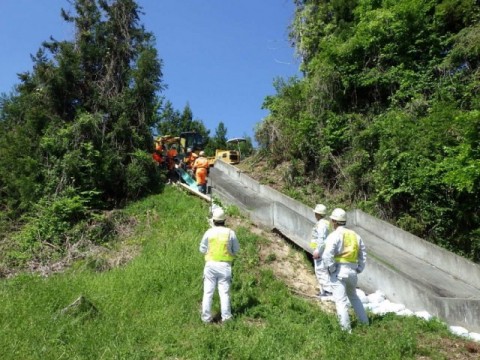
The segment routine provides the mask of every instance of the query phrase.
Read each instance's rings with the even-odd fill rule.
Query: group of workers
[[[362,302],[356,292],[356,288],[358,280],[357,275],[364,270],[366,262],[366,248],[359,234],[352,230],[346,228],[346,211],[340,208],[334,209],[329,217],[330,221],[326,220],[327,208],[322,204],[317,204],[314,211],[317,221],[312,230],[311,245],[313,252],[315,274],[320,288],[319,297],[332,296],[336,306],[336,310],[342,329],[351,332],[350,316],[348,311],[350,303],[362,324],[368,324],[368,318]]]
[[[361,324],[368,324],[368,317],[361,301],[356,293],[357,277],[364,269],[366,261],[366,253],[365,246],[360,236],[352,230],[346,228],[346,213],[343,209],[335,208],[327,219],[327,206],[318,203],[313,210],[317,221],[312,229],[310,243],[313,253],[315,275],[318,281],[320,291],[318,295],[321,298],[329,296],[335,301],[337,314],[339,318],[340,325],[345,331],[351,332],[351,324],[348,309],[351,304]],[[239,242],[234,231],[225,226],[226,217],[222,208],[218,207],[212,210],[212,219],[213,227],[207,230],[203,236],[200,245],[200,252],[205,255],[204,284],[201,319],[206,323],[212,322],[211,307],[215,290],[218,286],[221,311],[221,322],[227,321],[232,318],[230,299],[230,290],[232,279],[232,263],[240,248]],[[177,147],[174,143],[167,151],[163,144],[157,143],[153,157],[161,166],[166,166],[169,176],[169,180],[173,180],[176,175],[175,167],[184,166],[189,173],[195,177],[199,192],[206,194],[207,188],[207,178],[209,165],[204,151],[200,151],[198,155],[189,147],[183,160],[179,162]]]
[[[161,166],[166,167],[168,176],[168,182],[174,182],[178,180],[178,175],[175,169],[180,166],[183,166],[191,176],[195,178],[198,188],[201,193],[206,194],[207,190],[207,178],[209,166],[208,160],[205,156],[204,151],[200,151],[198,155],[190,148],[187,149],[184,159],[180,161],[178,156],[177,145],[173,143],[167,151],[166,146],[157,141],[155,145],[155,150],[151,157]]]
[[[174,144],[167,149],[165,145],[159,142],[155,142],[155,149],[152,155],[153,159],[158,163],[158,165],[166,169],[168,176],[168,181],[176,181],[178,178],[175,171],[175,167],[179,163],[178,159],[178,155],[177,146]]]
[[[351,333],[351,323],[348,310],[351,303],[360,323],[365,324],[369,323],[365,309],[356,292],[357,276],[364,270],[366,261],[366,250],[362,239],[355,231],[346,228],[346,212],[340,208],[334,209],[327,220],[327,207],[320,203],[313,209],[317,221],[312,230],[311,241],[316,275],[320,288],[319,297],[331,296],[335,302],[337,315],[342,329]],[[221,322],[227,321],[232,318],[230,302],[230,289],[232,278],[232,263],[240,248],[238,240],[234,231],[225,226],[225,212],[220,208],[215,208],[212,213],[213,227],[206,231],[202,238],[199,249],[201,253],[205,254],[204,287],[201,318],[203,322],[208,323],[212,322],[211,308],[213,296],[218,284],[221,312]]]

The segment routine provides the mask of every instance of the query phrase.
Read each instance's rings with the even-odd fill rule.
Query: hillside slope
[[[354,321],[354,330],[351,336],[341,331],[331,307],[319,308],[321,303],[314,299],[316,284],[310,264],[303,254],[280,238],[254,226],[233,208],[228,208],[230,226],[236,230],[243,250],[234,265],[232,303],[235,319],[228,324],[206,326],[200,322],[199,309],[201,300],[203,259],[198,250],[199,239],[207,227],[208,204],[171,186],[162,193],[131,205],[125,212],[136,219],[135,232],[124,239],[122,245],[139,249],[137,255],[116,267],[104,267],[107,258],[76,262],[67,272],[52,274],[47,278],[26,274],[2,280],[0,288],[2,303],[0,310],[0,351],[3,359],[104,358],[155,359],[308,359],[313,358],[374,359],[459,359],[478,358],[480,349],[477,344],[452,336],[444,325],[435,321],[427,322],[421,319],[370,315],[371,327],[358,327]],[[213,311],[218,312],[218,298]]]

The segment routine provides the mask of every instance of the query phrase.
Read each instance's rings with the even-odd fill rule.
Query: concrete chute
[[[413,311],[425,310],[453,326],[460,326],[476,331],[480,331],[480,265],[474,263],[359,210],[353,210],[347,213],[347,226],[352,228],[361,235],[367,247],[368,257],[366,269],[359,278],[359,287],[371,293],[380,288],[390,300],[404,304]],[[237,206],[244,213],[248,215],[253,222],[281,233],[306,251],[312,253],[309,244],[310,231],[315,222],[312,209],[299,202],[288,197],[269,187],[258,183],[235,167],[220,161],[210,173],[210,177],[214,183],[214,195],[219,197],[223,202]]]

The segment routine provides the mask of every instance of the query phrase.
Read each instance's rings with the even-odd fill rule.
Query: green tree
[[[167,135],[178,136],[183,132],[187,132],[194,131],[202,135],[207,142],[208,140],[209,132],[201,120],[194,119],[193,113],[189,104],[186,104],[182,112],[174,109],[173,104],[169,101],[167,101],[161,113],[159,122],[157,126],[157,130],[160,135]]]
[[[479,84],[479,30],[480,8],[470,1],[448,0],[428,2],[417,0],[388,1],[366,0],[296,0],[295,17],[290,28],[292,42],[301,58],[302,79],[275,80],[276,95],[267,97],[263,105],[270,113],[256,128],[255,138],[274,166],[284,161],[301,161],[299,168],[315,182],[336,195],[332,201],[345,205],[360,206],[416,234],[480,262],[480,220],[475,209],[479,197],[478,182],[479,151],[478,138]]]
[[[227,147],[227,129],[224,124],[223,122],[220,122],[215,130],[215,135],[209,139],[209,141],[206,147],[205,151],[207,155],[211,156],[215,155],[215,150],[218,149],[226,149]]]
[[[13,213],[24,211],[40,198],[53,198],[72,191],[86,198],[85,206],[104,208],[122,204],[127,200],[158,189],[161,176],[148,155],[153,147],[151,129],[157,124],[158,93],[163,90],[161,66],[154,44],[154,37],[140,23],[140,9],[134,0],[74,0],[72,15],[62,10],[62,17],[74,26],[75,36],[74,40],[58,41],[52,38],[44,43],[33,59],[33,70],[19,75],[20,83],[15,94],[3,100],[1,105],[0,162],[0,186],[2,194],[0,206]]]
[[[181,116],[179,111],[174,109],[173,105],[170,101],[166,101],[166,102],[159,116],[159,121],[157,126],[157,130],[158,134],[163,135],[173,135],[177,134],[179,128],[180,120]]]

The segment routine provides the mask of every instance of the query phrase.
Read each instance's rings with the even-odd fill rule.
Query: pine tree
[[[86,194],[90,205],[108,207],[142,195],[156,189],[160,181],[159,175],[149,155],[153,147],[151,130],[158,121],[159,94],[162,90],[162,63],[158,56],[153,37],[140,23],[140,8],[134,0],[74,0],[74,14],[62,10],[62,17],[75,27],[75,39],[57,42],[53,37],[43,43],[33,60],[33,71],[21,74],[16,94],[2,101],[1,107],[0,168],[1,207],[11,210],[28,208],[30,204],[39,198],[57,196],[66,193]]]
[[[157,129],[160,135],[180,136],[181,132],[198,132],[204,139],[204,141],[208,141],[209,133],[202,121],[194,118],[192,109],[188,103],[185,106],[182,112],[174,109],[173,105],[170,101],[166,101],[163,110],[160,115],[160,120]]]

